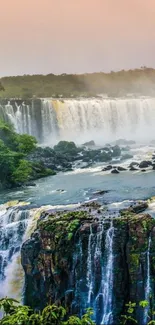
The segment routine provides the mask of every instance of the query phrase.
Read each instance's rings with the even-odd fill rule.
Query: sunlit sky
[[[5,0],[0,2],[0,76],[12,75],[41,73],[45,74],[52,73],[76,73],[117,70],[139,67],[143,65],[151,67],[155,67],[155,0]]]

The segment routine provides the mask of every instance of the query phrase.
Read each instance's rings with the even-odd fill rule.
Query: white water
[[[146,280],[145,295],[145,299],[148,303],[148,307],[145,308],[144,313],[144,325],[147,324],[148,320],[148,315],[150,303],[151,287],[151,283],[150,266],[150,255],[151,239],[151,234],[149,237],[147,253],[147,271]]]
[[[49,206],[34,209],[30,210],[20,210],[21,205],[27,205],[27,203],[20,203],[15,205],[8,208],[8,204],[0,205],[0,268],[0,297],[4,297],[6,296],[17,299],[22,302],[24,283],[24,272],[21,264],[21,260],[20,251],[22,243],[26,241],[30,236],[36,226],[36,223],[42,211],[49,209]]]
[[[13,107],[10,103],[0,108],[3,114],[8,120],[12,122],[16,129],[20,133],[28,133],[36,136],[42,142],[48,144],[52,144],[59,140],[72,140],[80,144],[93,138],[97,144],[102,144],[120,138],[125,138],[137,140],[152,140],[154,136],[155,110],[155,98],[130,98],[102,99],[90,98],[88,99],[55,100],[49,99],[41,100],[40,104],[37,108],[38,115],[34,110],[33,104],[30,106],[23,103],[19,105],[15,104]]]
[[[112,324],[113,320],[113,269],[114,265],[113,264],[114,260],[113,253],[113,247],[114,229],[112,221],[109,228],[106,232],[105,245],[105,249],[103,254],[102,245],[104,229],[104,223],[100,224],[100,228],[97,234],[91,230],[93,229],[90,225],[90,233],[88,243],[87,271],[87,277],[88,297],[87,302],[88,306],[92,306],[95,312],[95,317],[97,320],[98,314],[98,306],[102,300],[102,319],[101,324],[107,325]],[[98,293],[95,297],[95,284],[96,286],[95,279],[97,269],[100,264],[101,270],[101,279],[100,288]]]
[[[112,224],[112,222],[111,225],[107,232],[106,237],[106,241],[105,246],[107,254],[107,259],[105,268],[104,273],[104,277],[103,296],[103,318],[101,324],[108,325],[108,324],[112,324],[113,320],[113,295],[113,267],[114,269],[113,260],[114,260],[113,253],[113,248],[114,228]]]
[[[91,302],[91,300],[93,293],[93,278],[92,261],[92,247],[93,241],[92,243],[93,237],[92,226],[90,226],[90,233],[88,243],[88,249],[87,266],[87,278],[88,294],[88,304],[92,303]]]

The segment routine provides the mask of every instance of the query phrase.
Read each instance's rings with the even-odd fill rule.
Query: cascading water
[[[1,259],[0,278],[1,287],[0,290],[0,296],[8,296],[20,299],[22,298],[22,282],[24,277],[21,276],[22,269],[20,267],[20,248],[24,234],[28,225],[29,211],[27,210],[20,210],[16,207],[12,207],[7,210],[4,207],[4,210],[1,210],[0,221],[0,227],[1,225],[0,234],[0,261]]]
[[[40,143],[49,144],[53,144],[60,140],[72,140],[76,142],[78,138],[79,145],[80,144],[93,138],[98,144],[100,144],[120,138],[126,138],[140,140],[150,140],[154,139],[155,107],[155,98],[118,98],[116,99],[92,98],[86,99],[55,100],[51,99],[43,99],[36,102],[30,100],[27,104],[21,101],[17,103],[11,101],[7,104],[0,104],[0,114],[4,116],[5,119],[10,121],[14,125],[16,130],[20,133],[27,133],[36,136]]]
[[[49,208],[48,206],[34,209],[30,210],[21,208],[22,205],[27,205],[27,203],[22,202],[18,204],[10,207],[6,204],[0,206],[0,297],[4,297],[6,296],[17,299],[21,302],[23,297],[24,281],[24,272],[22,267],[21,262],[20,250],[22,243],[28,239],[35,228],[37,220],[40,216],[41,212]]]
[[[145,290],[145,299],[148,303],[148,306],[145,308],[144,313],[144,325],[146,325],[148,321],[148,315],[150,304],[151,287],[151,282],[150,265],[150,255],[151,239],[151,234],[149,237],[148,243],[148,247],[146,256],[147,266],[146,285]]]
[[[88,240],[86,268],[84,263],[85,257],[83,253],[83,260],[81,256],[82,248],[82,241],[80,241],[80,246],[78,243],[78,254],[76,251],[76,258],[74,258],[74,267],[76,271],[74,275],[76,279],[74,282],[76,283],[76,288],[75,292],[74,305],[80,300],[80,305],[82,310],[81,313],[88,307],[92,307],[94,311],[94,317],[97,324],[109,325],[113,324],[113,274],[114,260],[113,251],[114,229],[113,224],[106,221],[99,224],[97,229],[94,229],[94,225],[90,225],[90,232]],[[82,270],[76,267],[78,256],[80,260],[79,266],[83,264]],[[84,277],[84,270],[86,270],[86,273]]]
[[[107,232],[106,239],[105,248],[106,246],[107,259],[104,272],[105,276],[103,286],[103,318],[101,324],[107,325],[113,323],[113,266],[114,259],[113,252],[113,248],[114,228],[112,224],[112,222],[111,225]]]

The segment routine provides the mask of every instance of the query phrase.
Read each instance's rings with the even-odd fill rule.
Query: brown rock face
[[[144,300],[146,297],[146,289],[148,272],[150,272],[152,298],[153,300],[155,291],[153,279],[155,275],[155,220],[151,218],[148,214],[136,215],[129,210],[124,216],[118,217],[113,219],[105,218],[105,213],[100,206],[83,206],[79,211],[61,212],[49,215],[39,221],[37,229],[29,240],[25,242],[22,248],[22,264],[25,271],[25,302],[31,306],[39,309],[43,308],[46,304],[55,302],[64,304],[67,308],[69,313],[80,313],[90,306],[94,308],[96,323],[100,324],[105,314],[111,311],[112,316],[111,320],[112,324],[118,323],[119,316],[123,311],[125,305],[129,300],[134,301]],[[142,325],[143,311],[138,310],[138,320]],[[150,262],[150,268],[148,271],[148,253]],[[108,290],[108,295],[106,295],[105,290],[106,283]],[[108,306],[108,312],[105,306]]]

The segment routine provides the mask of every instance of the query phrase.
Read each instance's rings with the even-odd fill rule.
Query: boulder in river
[[[116,169],[114,169],[110,172],[113,174],[119,174],[119,171]]]
[[[129,170],[132,171],[137,171],[139,169],[133,166],[131,166]]]
[[[152,162],[150,161],[143,161],[139,164],[139,168],[146,168],[150,166],[152,166]]]
[[[109,165],[105,167],[101,170],[104,171],[108,171],[112,169],[112,165]]]
[[[121,166],[118,166],[117,169],[119,171],[127,171],[127,169]]]
[[[90,140],[92,141],[85,142],[85,143],[81,145],[83,146],[90,147],[95,146],[95,144],[94,140]]]

